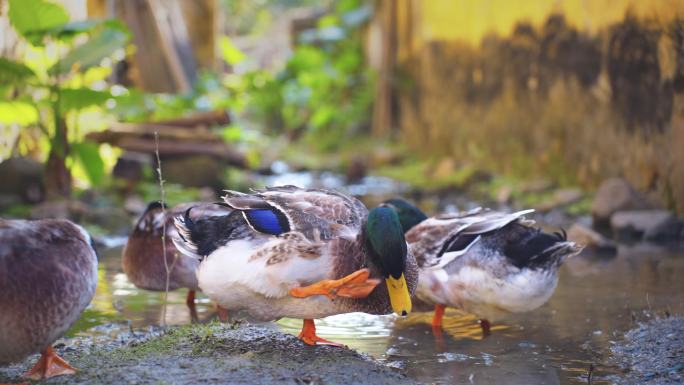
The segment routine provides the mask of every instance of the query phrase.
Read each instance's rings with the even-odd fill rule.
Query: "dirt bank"
[[[614,345],[611,349],[613,356],[611,361],[626,371],[625,377],[626,383],[635,384],[680,384],[684,382],[684,317],[670,317],[645,323],[625,334],[624,340]]]
[[[379,384],[418,384],[402,374],[352,350],[323,346],[311,347],[305,345],[293,336],[263,327],[253,326],[234,327],[214,323],[207,325],[194,325],[164,329],[152,328],[142,331],[121,331],[119,326],[99,327],[94,337],[81,337],[65,340],[65,344],[56,344],[57,351],[80,371],[74,376],[55,377],[43,383],[49,384],[187,384],[192,383],[215,384],[221,383],[240,384],[349,384],[356,383]],[[36,356],[21,363],[0,369],[0,383],[17,383],[22,381],[21,375],[36,360]]]

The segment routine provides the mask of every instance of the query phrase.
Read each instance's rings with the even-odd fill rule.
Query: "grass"
[[[182,346],[192,345],[192,355],[197,356],[211,356],[224,345],[221,339],[216,337],[216,333],[221,326],[220,324],[213,322],[208,324],[194,324],[168,328],[160,337],[151,339],[132,346],[126,346],[118,348],[110,353],[106,353],[109,359],[126,361],[131,360],[141,360],[154,356],[159,357],[168,355],[180,351]]]

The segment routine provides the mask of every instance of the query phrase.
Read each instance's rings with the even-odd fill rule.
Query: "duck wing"
[[[504,213],[491,210],[478,208],[464,213],[444,214],[427,219],[407,232],[406,237],[417,259],[419,266],[426,268],[442,268],[464,254],[475,244],[480,240],[482,235],[500,229],[513,222],[523,220],[527,223],[534,223],[523,219],[525,215],[535,210],[524,210],[513,213]]]
[[[233,191],[227,191],[227,195],[223,198],[226,205],[234,209],[242,211],[245,218],[249,224],[254,230],[274,235],[278,235],[290,231],[300,232],[310,239],[328,239],[340,234],[340,229],[344,228],[353,236],[359,233],[368,214],[366,207],[356,198],[331,190],[315,189],[305,189],[294,186],[280,186],[257,190],[250,194]]]

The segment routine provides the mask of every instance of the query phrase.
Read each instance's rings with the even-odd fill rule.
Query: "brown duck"
[[[186,301],[193,319],[197,318],[195,303],[195,293],[199,290],[196,272],[200,260],[181,254],[173,244],[172,238],[178,235],[173,223],[173,218],[184,213],[192,207],[192,217],[196,220],[210,216],[222,216],[228,214],[232,211],[225,207],[210,203],[195,202],[182,204],[165,210],[160,202],[151,202],[139,219],[128,240],[123,252],[122,263],[123,269],[130,281],[137,287],[145,290],[158,291],[164,291],[166,287],[167,272],[167,265],[170,269],[169,284],[169,290],[175,290],[181,288],[189,289]],[[219,317],[224,321],[228,314],[224,309],[219,308]],[[166,266],[164,262],[164,244],[161,237],[165,230]]]
[[[51,345],[72,326],[92,299],[97,285],[97,257],[89,234],[81,227],[69,221],[53,219],[33,221],[0,219],[0,364],[20,361],[32,354],[41,351],[41,358],[26,375],[34,380],[65,374],[73,374],[76,370],[54,352]]]

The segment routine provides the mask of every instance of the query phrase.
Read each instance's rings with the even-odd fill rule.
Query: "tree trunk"
[[[60,119],[56,127],[55,137],[53,141],[46,165],[45,170],[45,181],[46,191],[48,199],[63,198],[68,198],[71,194],[71,175],[65,161],[69,151],[67,136],[67,129],[65,119]]]

